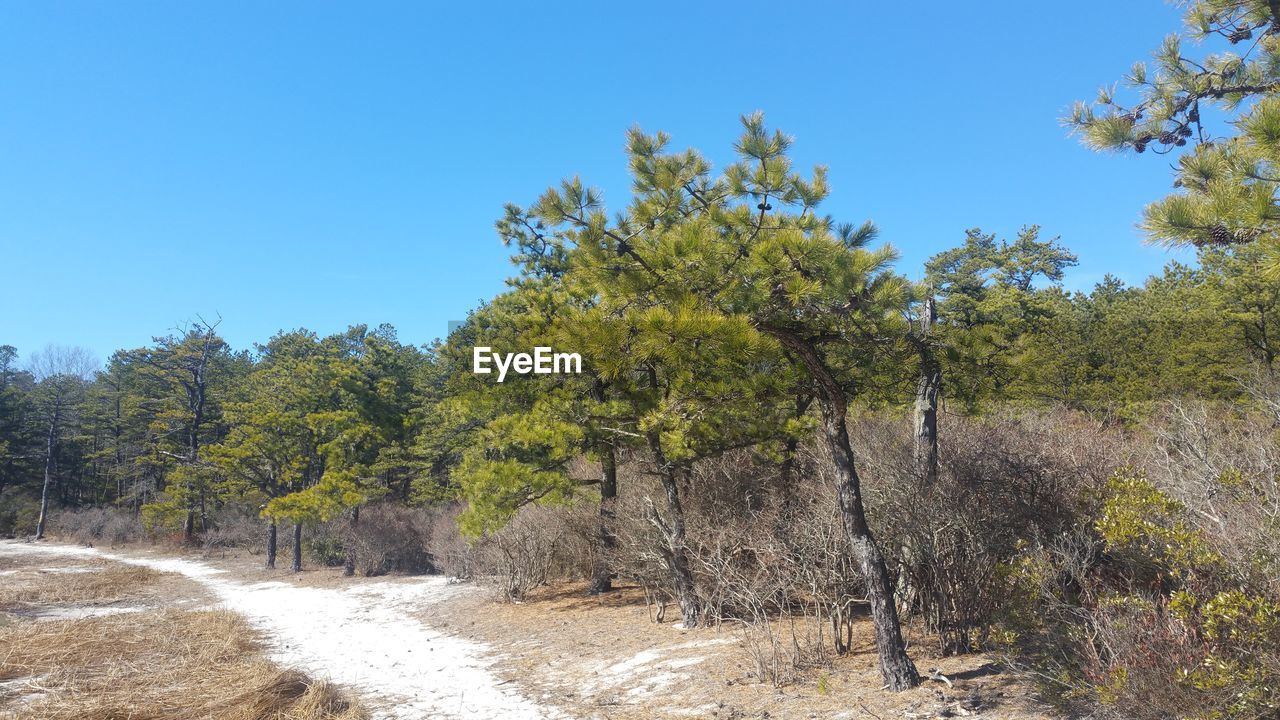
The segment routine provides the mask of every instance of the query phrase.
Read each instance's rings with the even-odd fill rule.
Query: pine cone
[[[1241,28],[1229,34],[1228,39],[1232,44],[1236,44],[1252,37],[1252,31],[1248,28]]]
[[[1185,138],[1190,137],[1193,133],[1189,125],[1183,125],[1178,129],[1178,134]]]
[[[1216,224],[1209,229],[1209,241],[1216,245],[1222,246],[1232,244],[1233,239],[1233,235],[1223,224]]]
[[[1261,233],[1257,228],[1241,228],[1233,232],[1233,241],[1238,244],[1246,244],[1255,241]]]
[[[1174,144],[1178,139],[1177,135],[1174,132],[1166,131],[1160,134],[1158,139],[1161,144],[1166,145]]]
[[[1180,138],[1173,144],[1178,147],[1184,147],[1187,143],[1186,139]]]
[[[1134,144],[1134,148],[1136,152],[1140,154],[1145,152],[1147,146],[1146,142],[1139,141]]]

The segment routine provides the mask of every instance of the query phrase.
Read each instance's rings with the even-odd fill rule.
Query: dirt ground
[[[825,668],[809,669],[783,688],[760,682],[740,630],[729,626],[685,631],[669,621],[657,626],[639,588],[624,588],[602,596],[588,597],[579,583],[541,589],[521,604],[499,603],[487,594],[470,593],[431,610],[425,620],[451,633],[483,641],[500,653],[492,670],[505,679],[520,684],[528,696],[559,708],[571,717],[622,720],[694,717],[724,719],[771,718],[842,718],[874,720],[959,717],[986,718],[990,720],[1047,720],[1054,717],[1049,708],[1035,701],[1027,686],[984,655],[938,658],[918,646],[911,653],[922,673],[937,668],[955,687],[933,680],[914,690],[898,694],[881,691],[869,619],[855,627],[855,651]]]

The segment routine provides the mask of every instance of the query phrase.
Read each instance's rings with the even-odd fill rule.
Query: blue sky
[[[1175,8],[1159,0],[918,2],[907,15],[897,3],[486,3],[0,2],[0,344],[15,344],[24,356],[48,343],[83,345],[104,358],[117,348],[138,346],[197,315],[222,317],[223,334],[238,348],[302,325],[326,334],[356,323],[393,323],[405,342],[428,342],[501,286],[511,267],[491,227],[505,201],[528,202],[561,177],[579,175],[619,205],[629,190],[621,141],[629,125],[670,131],[677,147],[696,146],[719,163],[728,161],[740,114],[761,109],[771,124],[794,136],[797,162],[828,164],[833,193],[825,209],[841,220],[874,219],[903,256],[899,268],[914,276],[927,256],[960,242],[969,226],[1011,235],[1023,224],[1038,223],[1082,256],[1067,285],[1086,289],[1108,272],[1138,282],[1176,255],[1143,244],[1135,225],[1143,205],[1169,191],[1169,159],[1092,154],[1067,137],[1058,120],[1076,98],[1090,98],[1179,25]]]

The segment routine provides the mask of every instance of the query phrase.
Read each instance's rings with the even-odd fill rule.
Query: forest
[[[1187,29],[1063,121],[1071,135],[1095,151],[1170,156],[1173,189],[1143,211],[1142,227],[1154,242],[1195,248],[1195,262],[1173,262],[1138,286],[1109,275],[1087,292],[1063,287],[1079,257],[1029,219],[1014,237],[958,227],[952,243],[920,267],[903,267],[871,221],[826,216],[827,169],[794,166],[791,137],[748,113],[722,167],[660,132],[625,132],[632,196],[611,204],[583,178],[565,179],[528,204],[503,207],[495,228],[515,267],[505,291],[477,308],[448,337],[418,346],[385,324],[324,336],[305,329],[284,330],[250,348],[232,348],[220,335],[221,318],[199,317],[98,363],[76,347],[0,348],[0,536],[249,548],[268,566],[341,565],[347,575],[434,572],[492,583],[504,600],[521,600],[537,587],[572,578],[596,595],[639,584],[664,618],[691,628],[739,623],[762,682],[781,684],[850,650],[855,617],[870,617],[880,678],[886,691],[909,690],[928,678],[903,630],[915,627],[939,655],[995,652],[1065,712],[1100,718],[1274,718],[1280,711],[1280,259],[1276,170],[1280,155],[1280,7],[1256,0],[1201,0],[1186,5]],[[581,373],[482,375],[472,367],[477,347],[508,354],[543,347],[581,355]]]

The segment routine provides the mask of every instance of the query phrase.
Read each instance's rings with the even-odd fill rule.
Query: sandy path
[[[491,718],[495,720],[518,720],[559,717],[554,710],[538,707],[512,688],[501,684],[488,670],[488,646],[436,632],[411,616],[459,591],[440,578],[368,581],[341,588],[300,587],[281,582],[239,583],[225,571],[196,561],[156,556],[110,553],[78,546],[0,541],[0,554],[29,554],[42,553],[101,558],[183,575],[202,584],[228,608],[243,615],[266,636],[270,657],[281,665],[297,668],[315,677],[328,678],[358,692],[377,718],[416,720],[427,718]]]

